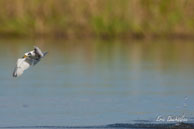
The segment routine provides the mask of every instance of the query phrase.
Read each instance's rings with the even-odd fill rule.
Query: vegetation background
[[[110,38],[114,37],[119,38],[129,38],[170,37],[194,37],[194,0],[0,0],[0,36],[48,36],[70,38],[78,38],[95,37]]]

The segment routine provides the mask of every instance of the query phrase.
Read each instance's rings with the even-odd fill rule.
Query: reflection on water
[[[3,126],[56,125],[60,126],[67,125],[102,125],[114,123],[127,123],[137,121],[148,121],[155,122],[159,115],[165,118],[169,116],[185,116],[189,122],[193,122],[194,102],[194,68],[194,45],[192,42],[174,41],[107,41],[95,40],[83,41],[41,40],[39,44],[34,44],[32,40],[0,40],[0,57],[1,61],[0,66],[0,125]],[[24,52],[31,50],[34,45],[40,46],[44,50],[48,50],[49,54],[38,64],[34,67],[28,70],[19,78],[12,78],[12,73],[17,58],[23,56]]]

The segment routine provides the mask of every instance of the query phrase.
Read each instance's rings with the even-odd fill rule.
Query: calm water
[[[56,40],[57,41],[37,40],[40,44],[34,44],[34,40],[0,40],[0,95],[0,126],[55,126],[102,125],[117,123],[150,122],[156,122],[156,118],[160,116],[166,119],[169,115],[174,116],[185,116],[189,122],[194,122],[194,43],[191,41],[116,41],[102,41],[98,40],[80,41],[68,41]],[[23,56],[23,53],[31,50],[34,45],[38,46],[44,50],[48,50],[49,54],[38,64],[28,70],[20,78],[13,78],[12,74],[17,58]]]

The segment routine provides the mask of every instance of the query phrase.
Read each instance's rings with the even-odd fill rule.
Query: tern
[[[35,46],[34,45],[34,49],[32,51],[28,52],[25,53],[23,57],[18,59],[16,65],[16,66],[13,73],[13,77],[18,77],[22,75],[24,71],[30,67],[31,66],[33,66],[37,64],[48,52],[42,52],[41,49]]]

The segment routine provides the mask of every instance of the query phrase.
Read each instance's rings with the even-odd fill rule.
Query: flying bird
[[[16,66],[13,73],[13,77],[18,77],[22,75],[24,71],[30,67],[31,66],[33,66],[37,64],[48,52],[42,52],[41,49],[35,46],[34,45],[34,49],[32,51],[25,53],[23,57],[18,59],[16,65]]]

